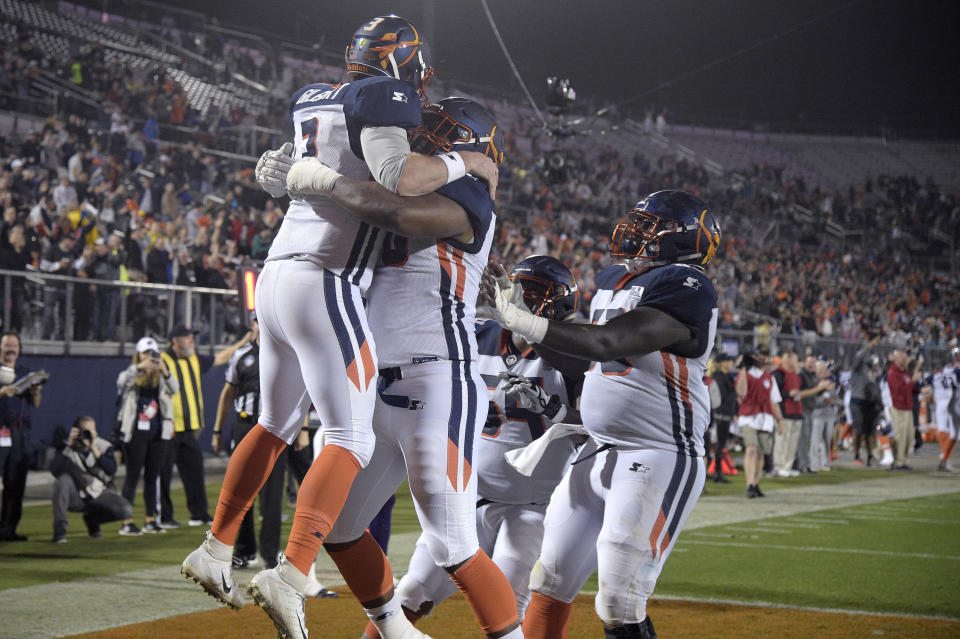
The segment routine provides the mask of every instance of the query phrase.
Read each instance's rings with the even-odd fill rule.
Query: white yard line
[[[825,553],[856,554],[908,558],[945,560],[960,561],[960,555],[948,555],[925,553],[903,552],[889,551],[870,549],[813,546],[798,546],[778,544],[751,543],[714,541],[695,539],[687,539],[683,537],[677,540],[677,545],[691,544],[717,546],[745,548],[816,552]],[[789,531],[757,529],[740,529],[770,532],[791,532]]]

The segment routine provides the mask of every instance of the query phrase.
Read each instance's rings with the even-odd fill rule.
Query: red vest
[[[784,381],[783,388],[780,389],[783,400],[783,412],[785,417],[801,417],[803,412],[801,403],[790,398],[790,391],[795,390],[800,390],[802,386],[802,377],[797,373],[791,373],[781,368],[780,372],[783,376]]]
[[[774,381],[771,375],[768,371],[764,370],[759,378],[754,377],[747,371],[746,376],[748,389],[746,395],[741,399],[738,414],[742,416],[748,416],[760,414],[766,414],[773,415],[772,405],[770,399],[771,388]]]

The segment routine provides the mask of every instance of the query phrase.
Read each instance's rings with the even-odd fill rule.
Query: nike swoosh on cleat
[[[391,616],[391,612],[387,612],[375,618],[374,621],[380,621],[385,619]]]
[[[224,592],[229,594],[231,592],[232,588],[227,586],[223,573],[221,571],[221,578]]]

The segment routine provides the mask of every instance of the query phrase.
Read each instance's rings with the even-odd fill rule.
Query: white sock
[[[406,636],[408,631],[413,629],[412,625],[402,611],[398,597],[394,595],[388,602],[375,608],[365,610],[369,618],[373,622],[383,639],[401,639]]]
[[[507,634],[502,636],[501,639],[524,639],[524,634],[523,636],[521,625],[514,629],[514,630]]]
[[[210,554],[216,559],[222,561],[232,561],[233,546],[224,544],[215,538],[212,533],[207,535],[207,538],[205,543]]]
[[[287,560],[285,556],[281,558],[276,569],[278,575],[288,584],[295,588],[299,593],[303,594],[307,588],[307,581],[308,577]]]

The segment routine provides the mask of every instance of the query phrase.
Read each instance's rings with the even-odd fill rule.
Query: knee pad
[[[371,428],[361,432],[355,432],[348,436],[347,434],[334,431],[323,431],[323,445],[333,444],[350,451],[356,458],[360,465],[361,469],[366,467],[372,457],[375,447],[376,439]]]
[[[432,559],[436,565],[442,566],[449,572],[451,567],[461,564],[475,555],[479,550],[479,544],[474,533],[472,540],[453,535],[445,537],[435,534],[424,533],[421,540],[426,546]]]
[[[648,595],[638,593],[630,584],[624,584],[618,588],[612,588],[601,580],[595,600],[595,612],[607,626],[630,626],[637,625],[639,620],[644,620],[646,616],[646,606]],[[652,591],[652,583],[649,589],[642,588],[639,590]],[[630,637],[634,635],[623,635]]]
[[[564,589],[555,571],[543,564],[538,560],[531,571],[529,584],[531,592],[536,592],[558,601],[569,603],[573,601],[577,592],[571,593]]]

